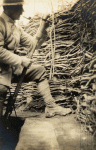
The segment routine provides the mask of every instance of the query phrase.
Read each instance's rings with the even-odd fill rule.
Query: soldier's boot
[[[47,79],[39,83],[38,84],[38,90],[42,96],[43,96],[46,107],[45,110],[45,116],[48,117],[52,117],[56,115],[59,115],[64,116],[70,113],[71,113],[71,109],[69,108],[64,108],[60,106],[58,106],[55,102],[55,101],[52,96],[50,90],[49,85]]]

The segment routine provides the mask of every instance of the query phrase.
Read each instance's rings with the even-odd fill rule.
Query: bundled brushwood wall
[[[33,56],[34,64],[42,64],[46,69],[52,95],[55,99],[56,103],[64,107],[68,107],[72,108],[72,112],[77,114],[77,119],[87,125],[86,127],[91,131],[89,132],[95,133],[96,125],[96,20],[96,14],[95,10],[96,8],[96,4],[95,0],[79,0],[72,8],[72,9],[66,12],[61,11],[54,14],[50,17],[52,23],[48,29],[48,36],[46,41],[42,45],[40,49],[36,50]],[[17,98],[16,106],[19,107],[23,104],[29,99],[29,104],[27,104],[26,109],[30,109],[34,108],[37,109],[41,109],[45,106],[42,98],[38,92],[36,83],[31,83],[27,83],[29,84],[24,83],[19,94]],[[31,18],[28,24],[24,28],[25,31],[31,35],[34,36],[39,26],[40,20],[40,16],[37,15],[33,17],[35,18]],[[13,92],[16,85],[12,84]],[[30,99],[32,100],[30,103]]]

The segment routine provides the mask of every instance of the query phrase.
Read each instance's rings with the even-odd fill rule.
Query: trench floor
[[[0,124],[0,150],[14,150],[18,142],[19,136],[20,131],[22,126],[24,126],[26,119],[28,119],[34,122],[34,120],[40,121],[43,122],[45,121],[51,124],[54,128],[55,135],[60,148],[60,150],[96,150],[96,137],[91,134],[86,130],[85,126],[76,120],[76,115],[74,114],[70,114],[66,116],[55,116],[51,118],[45,118],[45,117],[44,113],[42,113],[32,112],[30,116],[30,117],[27,118],[27,115],[23,116],[21,115],[23,114],[17,113],[18,115],[17,119],[14,115],[12,116],[11,117],[9,122],[4,121],[3,124],[4,125]],[[29,112],[25,112],[25,114],[27,113]]]

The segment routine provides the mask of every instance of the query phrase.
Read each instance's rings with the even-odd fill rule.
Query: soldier
[[[2,115],[3,106],[4,100],[4,96],[6,93],[8,88],[10,88],[12,80],[12,75],[16,77],[12,81],[18,81],[18,76],[19,78],[21,74],[24,67],[28,67],[32,60],[28,58],[25,56],[20,56],[16,54],[15,53],[16,49],[20,51],[20,44],[29,53],[36,44],[36,48],[40,47],[42,41],[44,42],[46,30],[48,24],[47,23],[48,15],[44,15],[41,21],[39,29],[37,31],[36,35],[33,37],[23,31],[23,29],[15,25],[15,21],[19,19],[22,14],[24,10],[23,9],[24,0],[3,0],[2,7],[3,5],[3,10],[4,10],[0,18],[0,118]],[[28,69],[24,79],[24,82],[35,81],[38,85],[38,89],[41,95],[43,96],[46,107],[45,110],[45,116],[48,117],[52,117],[56,115],[65,115],[71,112],[70,108],[66,109],[56,104],[55,101],[51,95],[48,82],[46,78],[46,71],[44,67],[42,66],[31,65]]]

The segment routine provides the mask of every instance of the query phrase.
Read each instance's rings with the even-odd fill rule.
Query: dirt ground
[[[38,113],[32,112],[34,113],[28,114],[31,116],[27,118],[27,114],[25,118],[22,118],[22,114],[18,113],[18,118],[14,117],[14,114],[10,119],[11,125],[9,122],[9,128],[6,129],[4,126],[0,125],[0,133],[2,130],[2,138],[1,138],[0,139],[0,150],[14,150],[18,142],[19,136],[20,131],[22,126],[27,130],[22,132],[26,132],[27,132],[27,135],[24,133],[26,135],[24,135],[26,139],[27,143],[32,143],[33,140],[34,141],[33,131],[38,131],[37,137],[39,138],[39,131],[43,130],[44,128],[48,130],[48,128],[52,127],[52,132],[56,133],[55,134],[54,138],[58,144],[60,150],[94,150],[96,149],[96,145],[95,140],[96,142],[96,137],[93,137],[86,129],[84,125],[77,121],[76,120],[76,116],[75,114],[71,114],[66,116],[55,116],[52,118],[45,118],[45,117],[44,113]],[[31,128],[32,134],[31,134],[28,135],[27,129],[29,130],[29,128]],[[48,136],[51,136],[52,134],[53,133],[48,133]],[[43,148],[40,150],[47,150],[47,148]],[[41,133],[41,137],[44,137],[45,135],[42,135],[42,131]],[[39,148],[35,148],[34,150],[39,150]],[[8,122],[6,123],[5,121],[5,127],[8,123]],[[30,136],[31,136],[32,135],[32,141]],[[46,131],[44,129],[45,133],[46,134]],[[54,150],[58,150],[56,149],[51,149]],[[29,112],[25,112],[25,114],[27,113]],[[24,147],[22,150],[24,149],[25,150]],[[46,126],[48,127],[43,127]],[[52,141],[52,136],[51,139]],[[37,144],[38,140],[36,143]],[[49,149],[51,150],[50,147]],[[45,126],[44,124],[45,122]],[[0,134],[0,138],[1,136]],[[22,138],[21,136],[20,138]],[[27,150],[27,148],[25,149]],[[17,148],[16,150],[18,150]]]

